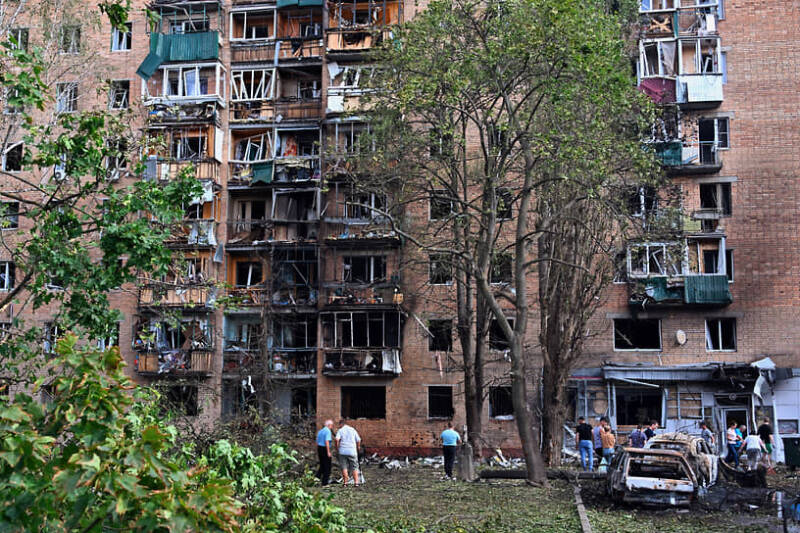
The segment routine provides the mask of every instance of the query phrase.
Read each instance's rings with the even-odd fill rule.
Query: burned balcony
[[[293,314],[291,315],[274,315],[271,322],[272,332],[270,339],[268,369],[273,374],[287,377],[302,378],[314,377],[317,370],[316,358],[317,350],[317,322],[315,314]]]
[[[195,176],[200,180],[209,179],[218,183],[219,179],[218,165],[222,157],[221,151],[223,134],[221,129],[209,124],[199,124],[194,126],[174,127],[164,127],[150,126],[147,131],[147,141],[144,179],[165,181],[173,179],[178,173],[191,166]]]
[[[137,352],[137,370],[139,374],[193,375],[210,375],[213,371],[213,327],[208,318],[188,317],[183,316],[176,323],[154,319],[150,320],[144,319],[135,325],[133,347]]]
[[[260,316],[235,316],[227,315],[225,319],[223,353],[223,373],[242,371],[251,373],[261,358],[262,351],[266,345],[263,330],[262,320]]]
[[[332,60],[327,66],[330,78],[330,84],[328,88],[327,113],[340,113],[362,111],[366,111],[367,107],[362,101],[361,96],[367,93],[370,89],[370,83],[375,71],[375,67],[367,65],[345,65],[341,66]]]
[[[325,238],[325,244],[331,247],[355,249],[368,248],[395,248],[400,246],[402,242],[397,232],[384,224],[375,224],[361,225],[328,223],[328,233]]]
[[[255,248],[268,246],[272,240],[272,234],[273,224],[267,220],[261,219],[256,220],[250,219],[238,219],[228,223],[228,233],[229,237],[226,244],[229,249]]]
[[[272,252],[271,259],[271,270],[272,274],[270,302],[273,308],[284,308],[288,309],[299,306],[312,307],[316,306],[318,295],[318,251],[315,246],[303,245],[275,246]]]
[[[403,302],[403,295],[396,284],[387,282],[382,284],[377,284],[373,286],[359,286],[351,284],[340,284],[334,283],[328,284],[324,284],[323,288],[325,297],[325,303],[327,307],[365,306],[398,305]]]
[[[216,236],[217,222],[213,219],[188,219],[173,225],[171,233],[165,242],[170,248],[175,248],[216,247],[218,243]]]
[[[395,310],[374,311],[345,311],[327,312],[320,315],[322,322],[324,359],[323,374],[331,376],[373,376],[378,375],[393,376],[401,374],[400,353],[402,325],[402,314]]]
[[[399,305],[403,300],[403,296],[399,289],[398,267],[396,254],[377,253],[371,250],[327,254],[326,260],[325,279],[330,280],[323,283],[323,294],[325,305],[330,307],[361,306],[367,305],[378,306],[382,305],[386,306]]]
[[[402,22],[403,1],[399,1],[367,2],[340,0],[329,2],[329,26],[326,33],[326,43],[329,54],[355,55],[368,50],[390,36],[389,26]]]
[[[196,308],[205,308],[212,305],[215,298],[215,287],[205,283],[191,284],[160,282],[150,281],[139,287],[138,292],[138,304],[140,308],[157,307]]]

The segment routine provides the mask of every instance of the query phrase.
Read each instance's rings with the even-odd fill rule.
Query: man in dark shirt
[[[578,425],[576,429],[576,445],[579,451],[581,460],[581,464],[584,471],[591,471],[593,467],[593,444],[592,427],[586,423],[584,417],[580,417],[578,420]]]
[[[647,439],[648,441],[656,435],[656,431],[659,427],[659,423],[655,420],[651,420],[650,424],[646,430],[644,432]]]
[[[773,449],[772,438],[773,429],[771,427],[769,418],[765,418],[757,429],[757,433],[759,437],[764,444],[767,451],[765,455],[768,468],[772,468],[771,461],[771,454]]]

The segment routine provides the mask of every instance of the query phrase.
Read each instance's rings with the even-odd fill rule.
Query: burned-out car
[[[657,505],[688,506],[697,494],[698,486],[697,477],[682,453],[674,450],[657,449],[623,448],[617,452],[608,469],[607,478],[607,491],[614,501],[629,503]]]
[[[696,475],[699,485],[705,488],[716,483],[718,475],[718,465],[719,459],[706,441],[700,437],[681,432],[673,432],[656,435],[646,443],[645,449],[653,449],[672,450],[677,451],[683,455]]]

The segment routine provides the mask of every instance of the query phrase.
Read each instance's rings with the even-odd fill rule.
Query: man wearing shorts
[[[339,428],[335,438],[337,445],[340,465],[342,469],[343,479],[343,484],[347,485],[349,481],[349,473],[352,473],[355,486],[360,486],[359,477],[357,453],[358,445],[362,440],[356,430],[347,424],[345,419],[339,420]]]
[[[769,469],[772,467],[771,462],[771,456],[773,449],[773,445],[772,436],[773,432],[769,418],[765,418],[757,429],[757,433],[759,437],[764,444],[766,451],[766,461]]]

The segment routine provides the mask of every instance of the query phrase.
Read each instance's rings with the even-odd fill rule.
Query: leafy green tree
[[[641,148],[641,133],[653,120],[651,107],[635,89],[623,40],[626,29],[621,15],[600,1],[557,0],[433,0],[423,12],[397,30],[376,59],[388,68],[381,70],[369,99],[375,151],[363,150],[361,173],[375,176],[372,186],[379,191],[391,187],[395,204],[388,210],[396,228],[415,248],[412,254],[449,256],[455,279],[458,328],[464,350],[468,422],[473,425],[480,413],[468,388],[480,389],[480,368],[485,364],[475,346],[483,343],[486,321],[493,318],[506,340],[515,418],[527,464],[529,483],[546,483],[540,446],[542,410],[537,397],[540,369],[553,385],[544,392],[546,414],[556,408],[555,417],[547,420],[548,428],[562,428],[565,378],[579,356],[586,325],[607,282],[613,248],[633,229],[623,198],[644,184],[658,186],[664,183],[651,155]],[[400,215],[438,198],[450,207],[437,223]],[[539,310],[541,335],[537,338],[530,324],[533,309]],[[507,278],[496,284],[497,264],[507,263]],[[552,343],[559,331],[567,337],[564,344]],[[624,2],[625,14],[633,2]]]

